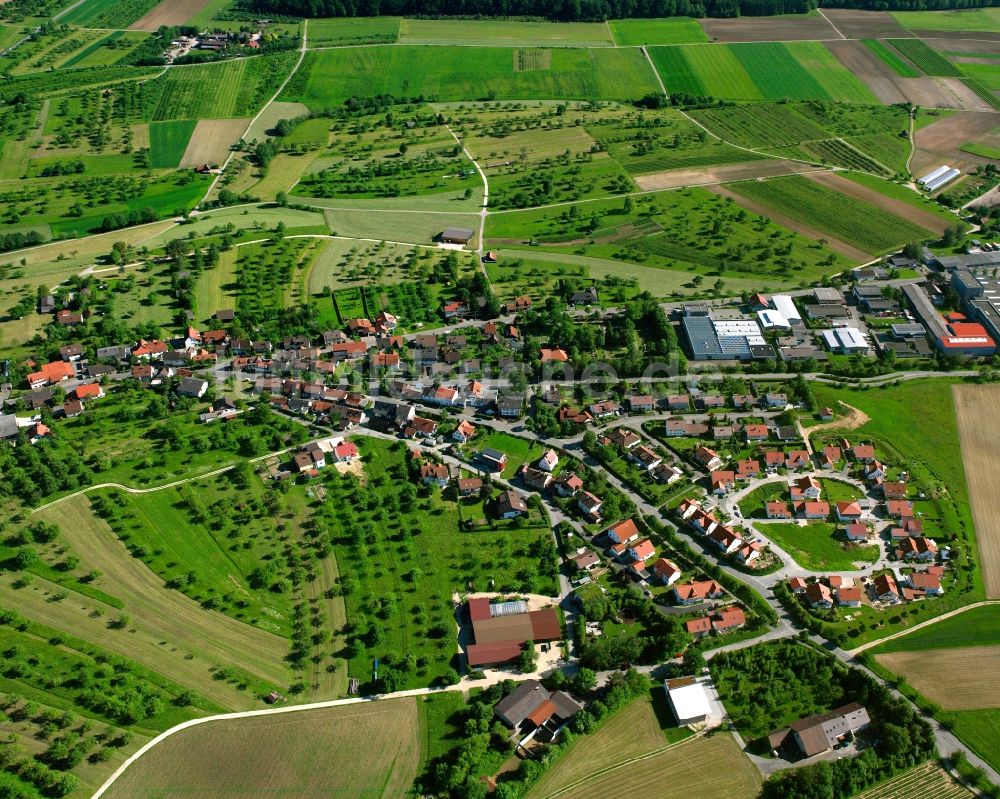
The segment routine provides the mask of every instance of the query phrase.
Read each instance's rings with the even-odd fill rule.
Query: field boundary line
[[[611,29],[609,20],[605,19],[604,24],[608,32],[610,38],[612,42],[613,47],[617,48],[619,45],[612,29]]]
[[[462,141],[453,130],[449,124],[445,126],[465,155],[473,164],[483,181],[484,195],[481,209],[479,213],[480,220],[477,253],[480,257],[480,266],[484,275],[487,279],[487,284],[491,283],[482,260],[486,220],[488,214],[489,192],[488,178],[478,162],[467,149]]]
[[[308,19],[304,19],[302,33],[302,43],[299,49],[299,57],[295,65],[277,89],[274,94],[261,108],[251,120],[241,136],[241,140],[245,138],[256,122],[277,99],[300,68],[305,59],[308,49]],[[212,194],[233,158],[236,150],[230,149],[226,159],[199,204],[204,203]]]
[[[668,92],[655,64],[652,60],[649,54],[646,46],[641,46],[641,51],[646,61],[649,65],[660,87],[663,96],[669,98]]]
[[[646,760],[696,740],[704,736],[705,732],[699,732],[694,735],[679,741],[671,743],[659,748],[595,771],[572,783],[544,796],[543,799],[555,799],[569,791],[579,787],[595,778],[599,777],[629,765]]]
[[[888,642],[905,636],[916,631],[961,614],[969,610],[981,607],[996,605],[1000,605],[1000,600],[994,599],[992,600],[984,600],[961,607],[920,623],[912,627],[871,642],[862,645],[852,650],[847,650],[848,654],[854,657],[863,652]]]
[[[822,8],[816,8],[819,14],[833,29],[843,40],[847,40],[849,37],[845,36],[837,27],[823,12]]]

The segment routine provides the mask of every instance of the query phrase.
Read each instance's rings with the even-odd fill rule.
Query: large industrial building
[[[914,284],[903,285],[903,291],[918,318],[925,327],[938,350],[950,355],[990,356],[996,353],[996,344],[984,324],[969,321],[960,314],[951,314],[947,319],[939,313],[921,286]]]
[[[774,357],[774,351],[766,342],[759,324],[755,319],[743,318],[727,320],[715,320],[706,305],[686,306],[681,322],[689,344],[692,358],[696,360],[734,360],[747,361]]]

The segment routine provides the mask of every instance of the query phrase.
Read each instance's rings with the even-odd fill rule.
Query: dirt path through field
[[[722,185],[705,186],[706,190],[727,198],[731,198],[742,207],[757,214],[771,219],[775,222],[806,237],[817,241],[824,238],[827,247],[844,256],[859,263],[867,263],[872,259],[870,254],[814,228],[809,227],[794,219],[778,212],[770,207],[751,199],[738,195]]]
[[[805,163],[782,159],[764,159],[741,163],[719,166],[669,170],[637,176],[633,179],[642,190],[653,191],[689,186],[702,186],[767,177],[773,177],[813,171],[827,171]]]
[[[936,233],[942,233],[950,223],[944,219],[904,201],[892,198],[866,186],[855,182],[838,174],[827,172],[807,174],[807,178],[821,185],[890,212],[906,220]]]
[[[1000,384],[987,385],[955,385],[952,390],[959,430],[961,448],[987,597],[993,599],[1000,598],[1000,472],[996,467],[996,455],[1000,448],[1000,428],[992,421],[1000,400]]]
[[[813,434],[827,430],[835,429],[848,431],[857,429],[870,421],[870,417],[862,411],[839,400],[838,404],[847,411],[846,415],[835,420],[810,427],[805,429],[807,437],[811,438]]]
[[[996,687],[1000,674],[1000,645],[928,650],[912,652],[895,652],[876,655],[876,660],[888,669],[905,677],[913,687],[931,701],[936,703],[946,710],[971,710],[1000,707],[1000,694]]]

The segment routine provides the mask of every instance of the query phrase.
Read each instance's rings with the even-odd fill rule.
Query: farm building
[[[804,757],[811,757],[830,750],[843,741],[853,739],[855,734],[868,728],[871,722],[866,708],[858,703],[854,702],[829,712],[800,719],[768,736],[770,747],[776,750],[784,748],[792,749]]]
[[[453,244],[459,244],[464,245],[469,243],[475,235],[474,229],[458,228],[445,228],[439,236],[441,242]]]
[[[472,668],[511,663],[519,657],[526,642],[544,643],[558,640],[562,637],[560,620],[554,608],[529,611],[526,602],[510,602],[494,603],[484,596],[468,599],[468,609],[475,643],[468,644],[467,651],[468,664]]]
[[[703,685],[693,677],[683,677],[666,680],[664,685],[670,707],[679,725],[691,724],[705,721],[711,711],[708,698]]]
[[[536,680],[526,680],[509,694],[494,705],[494,714],[503,724],[520,733],[528,733],[530,738],[538,736],[546,740],[553,740],[565,724],[584,707],[565,691],[550,692]]]

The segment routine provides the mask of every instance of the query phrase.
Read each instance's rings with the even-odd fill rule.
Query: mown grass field
[[[939,799],[971,799],[975,794],[959,784],[939,766],[931,762],[905,772],[862,793],[856,795],[854,799],[925,799],[930,796]]]
[[[626,99],[640,96],[658,89],[654,75],[638,50],[606,48],[584,49],[558,48],[546,52],[547,67],[515,71],[516,51],[508,48],[460,47],[446,50],[416,46],[391,48],[343,49],[310,52],[303,66],[288,85],[281,99],[302,102],[314,109],[338,105],[351,96],[369,97],[384,94],[452,101],[484,99]]]
[[[572,47],[593,47],[614,46],[608,26],[603,23],[578,22],[560,23],[508,20],[403,19],[399,29],[399,40],[402,44],[457,45],[537,47],[553,46]],[[310,41],[313,34],[310,28]]]
[[[909,634],[884,643],[874,651],[878,653],[921,651],[948,648],[975,646],[1000,645],[1000,605],[974,608]]]
[[[920,77],[921,73],[905,60],[882,40],[866,39],[861,42],[870,50],[884,63],[900,77],[911,78]]]
[[[177,733],[158,744],[132,765],[105,795],[110,799],[160,799],[165,796],[215,797],[223,795],[237,799],[255,799],[263,794],[403,797],[416,777],[421,754],[417,700],[406,698],[371,703],[205,723]]]
[[[1000,709],[993,709],[955,711],[948,714],[954,733],[976,753],[995,769],[1000,769],[1000,738],[995,734],[1000,727]]]
[[[161,93],[153,115],[153,120],[206,119],[250,117],[268,101],[294,65],[297,59],[296,53],[280,53],[251,59],[237,59],[202,65],[184,66],[173,69],[157,80],[157,88]]]
[[[871,254],[885,252],[911,241],[924,239],[931,235],[930,231],[876,207],[827,188],[797,175],[760,182],[743,182],[730,184],[728,188],[738,194],[760,202],[804,224],[828,233]]]
[[[161,0],[87,0],[81,3],[59,18],[60,24],[69,24],[85,27],[101,29],[119,29],[127,27],[141,17],[158,4]]]
[[[710,736],[699,736],[677,743],[656,753],[650,753],[637,763],[628,763],[623,757],[598,772],[589,761],[573,759],[573,750],[562,757],[527,794],[526,799],[604,799],[609,796],[633,796],[649,792],[651,782],[660,784],[664,790],[650,795],[725,797],[729,799],[751,799],[758,794],[762,780],[757,770],[739,747],[730,733],[718,732]],[[546,782],[551,773],[562,768],[567,761],[576,766],[574,772],[565,772],[562,784],[552,785]],[[628,740],[632,732],[624,730],[614,742],[606,740],[612,756],[623,749],[623,739]]]
[[[98,569],[102,574],[95,587],[104,587],[123,603],[121,611],[91,597],[75,594],[63,602],[50,601],[58,586],[38,578],[29,589],[14,590],[5,583],[0,586],[0,596],[6,604],[15,603],[22,615],[76,636],[163,673],[226,708],[241,709],[256,706],[256,697],[223,680],[213,678],[213,669],[233,666],[249,676],[253,685],[287,686],[292,675],[284,659],[288,652],[287,640],[211,610],[206,610],[180,592],[166,588],[161,579],[130,553],[105,522],[95,516],[86,497],[77,497],[38,514],[40,518],[58,524],[71,551],[79,556],[82,570]],[[124,629],[116,629],[109,623],[119,616],[128,619]]]
[[[176,120],[163,122],[151,122],[150,127],[150,140],[151,146],[150,161],[152,168],[176,168],[180,163],[196,126],[198,122],[191,120]]]
[[[879,547],[875,545],[849,546],[843,542],[835,524],[815,521],[802,526],[792,523],[761,523],[758,528],[762,535],[772,540],[791,555],[801,567],[814,571],[847,571],[856,569],[858,562],[874,563],[879,557]]]
[[[478,237],[478,215],[458,213],[452,214],[425,214],[394,211],[377,211],[373,209],[348,210],[327,208],[324,213],[332,234],[379,241],[388,240],[406,243],[432,245],[435,237],[448,227],[470,228],[476,231],[476,235],[467,247],[474,248]],[[337,204],[347,208],[351,206],[350,200],[339,200]]]
[[[609,20],[608,24],[616,44],[620,46],[665,45],[673,45],[708,42],[708,38],[704,30],[696,19],[685,17],[672,17],[659,19],[633,19]]]
[[[1000,697],[995,688],[1000,675],[1000,645],[941,649],[922,652],[895,652],[875,655],[878,663],[895,673],[904,677],[916,691],[946,711],[961,711],[991,709],[1000,709]]]
[[[355,44],[386,43],[398,41],[401,18],[387,17],[365,17],[349,18],[341,17],[330,19],[311,19],[308,26],[308,44],[310,48],[317,48]]]
[[[79,51],[61,65],[61,68],[106,66],[116,63],[141,42],[149,35],[141,31],[127,31],[119,30],[114,31],[83,50]],[[123,41],[130,43],[130,47],[109,46],[113,41],[120,45]]]
[[[870,91],[819,42],[793,42],[789,43],[758,43],[695,45],[672,48],[650,48],[649,53],[669,92],[706,96],[729,100],[755,101],[764,100],[828,99],[851,102],[877,102]]]
[[[899,11],[891,12],[894,19],[904,27],[911,30],[974,31],[996,32],[1000,27],[1000,9],[995,8],[975,8],[941,11]]]
[[[526,795],[526,799],[541,799],[557,794],[577,796],[571,791],[563,793],[574,783],[589,773],[595,773],[630,759],[651,753],[683,738],[685,730],[663,728],[663,716],[659,715],[652,699],[641,696],[603,722],[594,733],[579,737],[542,776]],[[657,698],[660,713],[670,717],[664,698]]]

